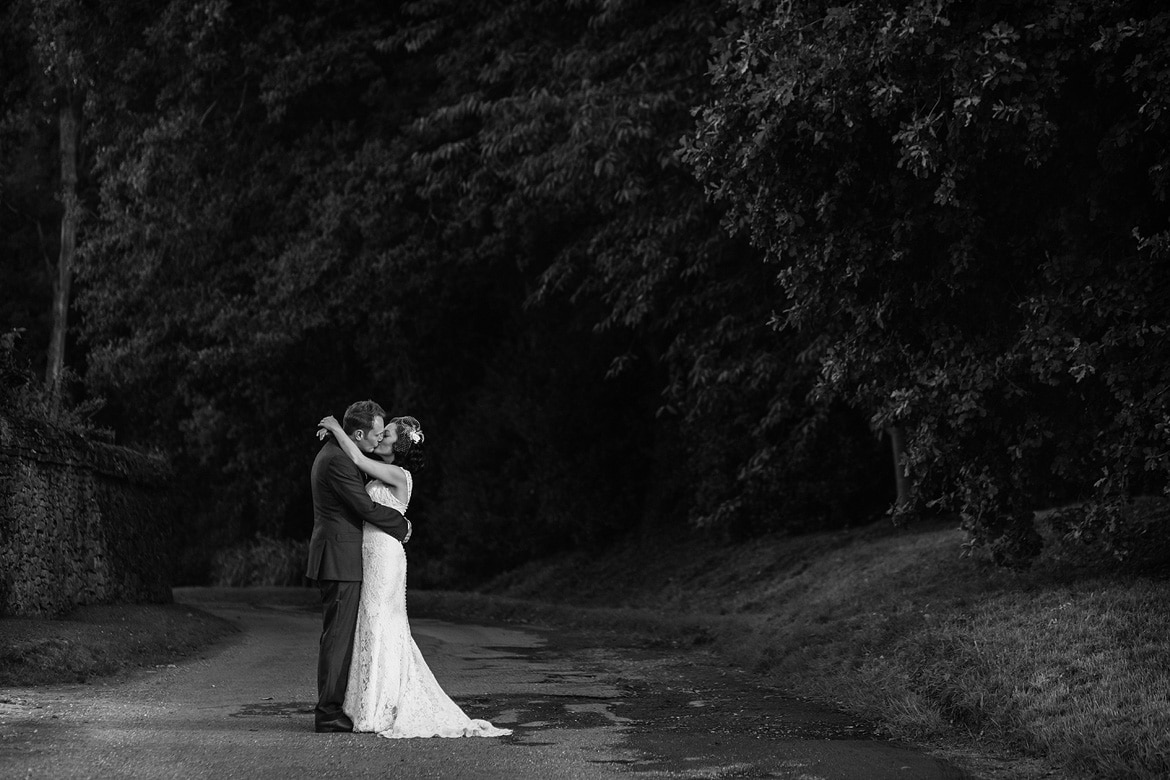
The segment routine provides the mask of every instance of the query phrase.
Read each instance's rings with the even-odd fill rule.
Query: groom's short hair
[[[374,419],[379,416],[385,419],[385,412],[380,405],[371,400],[354,402],[346,409],[343,419],[342,426],[346,434],[351,434],[358,430],[366,431],[372,428]]]

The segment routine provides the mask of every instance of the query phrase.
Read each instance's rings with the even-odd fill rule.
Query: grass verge
[[[1163,778],[1170,774],[1170,584],[1161,578],[1119,577],[1107,561],[1078,562],[1057,544],[1029,572],[1008,572],[980,559],[960,558],[962,537],[954,528],[935,525],[904,531],[883,527],[797,538],[776,537],[727,546],[648,539],[603,558],[577,555],[503,576],[490,585],[490,592],[515,599],[535,598],[595,608],[601,604],[622,605],[622,611],[594,610],[599,625],[643,615],[645,626],[659,625],[679,642],[708,642],[723,655],[793,693],[825,700],[879,723],[889,736],[930,744],[975,746],[1044,762],[1064,777]]]
[[[172,663],[238,631],[227,621],[190,607],[176,604],[110,605],[82,607],[59,619],[0,617],[0,686],[20,687],[88,681],[97,677],[116,676],[130,671]]]

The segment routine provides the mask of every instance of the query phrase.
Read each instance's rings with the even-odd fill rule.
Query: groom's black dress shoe
[[[352,720],[347,716],[341,714],[338,718],[327,720],[317,720],[315,726],[316,733],[347,733],[353,731],[353,725]]]

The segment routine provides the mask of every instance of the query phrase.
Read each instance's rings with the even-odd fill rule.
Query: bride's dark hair
[[[422,444],[425,438],[422,432],[421,425],[416,418],[409,416],[391,418],[389,425],[395,425],[398,435],[397,440],[392,447],[394,455],[394,463],[416,474],[426,467],[426,459]]]

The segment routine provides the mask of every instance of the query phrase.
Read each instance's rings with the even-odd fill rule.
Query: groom
[[[351,732],[354,724],[342,709],[349,674],[362,579],[362,542],[363,522],[367,522],[405,543],[411,535],[411,524],[400,512],[376,503],[365,492],[363,475],[331,435],[316,457],[311,472],[314,513],[314,525],[309,547],[307,577],[317,581],[322,596],[323,622],[318,664],[318,701],[315,711],[315,731],[320,732]],[[384,428],[385,411],[372,400],[350,404],[341,423],[345,432],[364,453],[372,452],[389,432]]]

